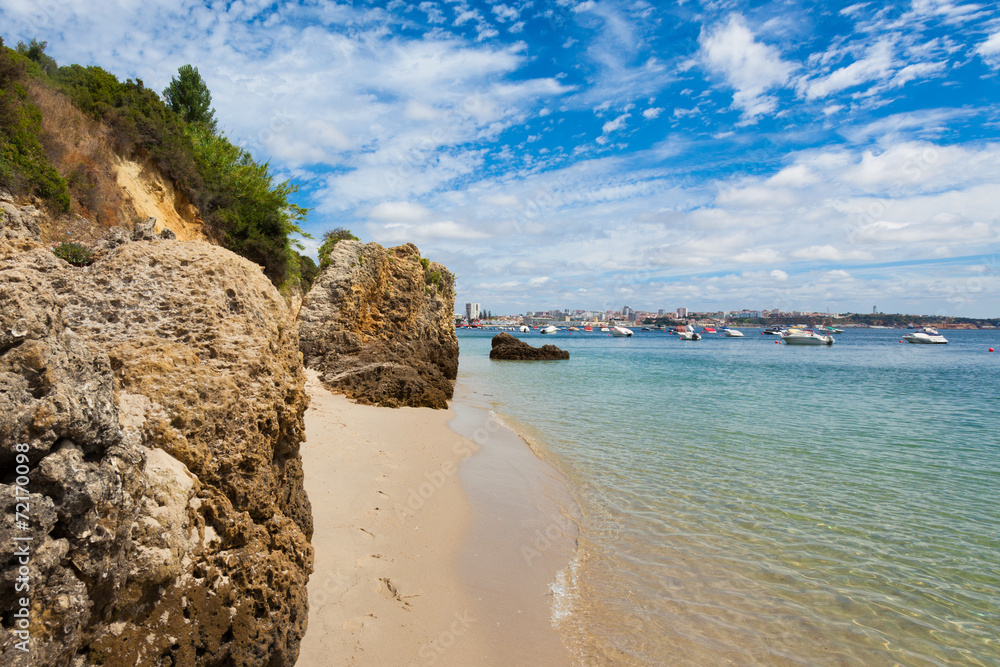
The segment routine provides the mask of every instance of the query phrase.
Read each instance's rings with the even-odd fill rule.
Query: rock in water
[[[386,249],[376,243],[339,241],[330,254],[331,265],[319,274],[299,310],[299,337],[306,367],[319,370],[323,384],[362,403],[394,407],[405,406],[447,408],[458,366],[458,344],[454,329],[454,291],[452,275],[442,265],[421,259],[418,248],[412,244]]]
[[[294,665],[307,619],[307,580],[312,568],[311,509],[303,487],[299,445],[303,438],[306,397],[295,326],[281,298],[256,265],[225,250],[199,242],[124,242],[88,267],[74,268],[31,240],[0,241],[0,462],[8,472],[0,486],[0,564],[0,598],[8,603],[0,643],[0,665],[21,654],[5,621],[13,611],[18,563],[11,547],[15,537],[31,537],[29,606],[31,665]],[[26,454],[27,523],[15,523],[17,453]]]
[[[569,352],[550,344],[537,348],[526,343],[507,333],[502,333],[492,338],[490,358],[497,360],[564,360],[570,358]]]

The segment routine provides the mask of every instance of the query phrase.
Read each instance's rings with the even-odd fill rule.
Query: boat
[[[572,326],[567,329],[570,331],[580,331],[580,329],[578,327]]]
[[[519,328],[519,332],[523,333],[527,333],[531,330],[529,326],[525,325],[521,325]]]
[[[792,328],[781,334],[782,338],[785,343],[791,345],[832,345],[835,341],[833,336],[828,334],[827,335],[819,334],[810,329]]]
[[[677,333],[680,340],[700,340],[702,336],[694,331],[693,327],[687,327],[681,326],[677,328]]]
[[[818,329],[819,332],[825,334],[840,334],[844,333],[844,329],[839,329],[829,325],[819,326]]]
[[[588,326],[590,325],[586,326],[582,329],[586,332],[592,332],[593,330],[592,326]]]
[[[539,332],[541,334],[554,334],[558,331],[557,327],[552,325],[548,325],[540,329]]]
[[[774,335],[778,336],[782,335],[785,330],[778,326],[771,326],[764,329],[761,333],[763,335]]]
[[[703,328],[703,333],[717,333],[717,331],[714,327],[710,326],[707,326]]]
[[[619,326],[615,326],[610,329],[610,334],[614,337],[629,337],[633,336],[633,331],[627,328]]]
[[[928,326],[923,326],[921,331],[907,334],[902,339],[909,343],[930,344],[945,344],[949,341],[935,329]]]
[[[729,328],[723,328],[722,332],[725,337],[744,337],[744,335],[741,331]]]
[[[607,327],[603,327],[599,330],[604,333],[609,333],[610,331],[611,330]]]

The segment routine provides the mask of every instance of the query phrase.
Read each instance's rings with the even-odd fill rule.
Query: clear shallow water
[[[488,359],[492,331],[460,331],[460,376],[569,477],[583,516],[578,556],[559,581],[556,614],[561,631],[581,664],[903,665],[1000,665],[1000,354],[986,351],[1000,346],[1000,332],[946,331],[948,346],[899,344],[900,330],[849,330],[831,347],[789,347],[751,328],[743,340],[709,336],[688,343],[665,334],[641,332],[626,340],[595,334],[520,335],[534,346],[550,342],[570,351],[569,362],[494,362]]]

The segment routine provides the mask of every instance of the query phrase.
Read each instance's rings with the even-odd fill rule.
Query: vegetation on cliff
[[[278,287],[298,281],[302,269],[293,234],[305,235],[299,226],[308,211],[290,200],[299,187],[287,180],[277,184],[268,163],[262,163],[217,131],[209,90],[194,67],[184,66],[164,92],[167,102],[137,79],[122,81],[100,67],[73,65],[60,67],[45,52],[45,42],[20,43],[16,50],[5,47],[0,39],[0,186],[15,194],[37,196],[56,213],[73,211],[86,216],[101,208],[95,185],[97,166],[70,161],[50,134],[58,129],[45,129],[35,96],[58,95],[104,128],[119,154],[149,160],[199,210],[208,235],[219,244],[263,266],[266,276]]]

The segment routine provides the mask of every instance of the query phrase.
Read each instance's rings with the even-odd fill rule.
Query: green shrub
[[[38,66],[25,56],[5,47],[0,38],[0,186],[18,194],[33,194],[43,199],[54,212],[61,213],[70,210],[70,200],[66,184],[46,155],[40,139],[41,129],[41,112],[29,100],[24,84],[31,68],[39,71]]]
[[[422,258],[421,257],[420,262],[425,271],[428,269],[429,265],[429,259],[427,258]]]
[[[336,243],[342,240],[360,240],[351,231],[344,228],[339,227],[323,233],[323,242],[318,250],[318,254],[320,261],[320,268],[324,269],[330,265],[329,255]]]
[[[58,257],[75,266],[87,266],[93,263],[93,257],[91,252],[87,247],[77,243],[69,243],[65,242],[53,249],[53,253]]]

